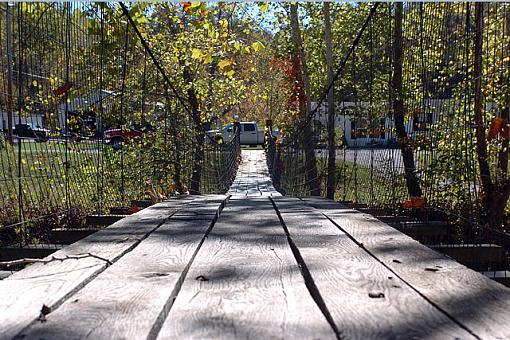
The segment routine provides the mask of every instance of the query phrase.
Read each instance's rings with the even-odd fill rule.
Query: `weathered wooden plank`
[[[4,270],[0,270],[0,280],[2,280],[12,275],[13,273],[13,271]]]
[[[278,338],[335,338],[335,334],[307,290],[303,279],[288,244],[282,228],[269,200],[264,199],[231,200],[203,245],[192,265],[180,292],[159,334],[158,339],[203,338],[232,339],[236,338],[253,339]]]
[[[0,261],[9,261],[18,259],[29,258],[43,258],[50,255],[54,253],[63,247],[61,244],[38,244],[36,245],[14,246],[8,246],[0,248]]]
[[[43,305],[53,309],[65,301],[73,294],[101,272],[107,267],[107,263],[97,258],[88,257],[78,260],[57,261],[46,264],[34,264],[0,282],[0,290],[2,294],[0,301],[0,326],[3,338],[13,338],[32,322],[38,318]],[[74,255],[90,253],[113,262],[135,247],[141,240],[184,204],[189,203],[190,199],[172,199],[141,211],[128,217],[53,254],[53,256],[64,257],[68,255]]]
[[[99,275],[81,290],[74,295],[53,312],[46,316],[46,322],[34,324],[21,335],[25,339],[78,339],[82,338],[99,339],[132,339],[152,337],[157,331],[160,320],[172,303],[193,258],[198,251],[208,231],[214,223],[224,204],[226,196],[198,199],[191,209],[190,204],[182,210],[187,211],[194,208],[215,209],[216,215],[208,220],[176,220],[171,217],[160,227],[152,233],[135,248]]]
[[[319,212],[305,205],[300,200],[285,198],[274,199],[290,235],[303,261],[304,272],[309,273],[342,338],[371,339],[381,339],[400,338],[404,339],[421,338],[473,338],[467,332],[409,287],[400,279],[363,249],[356,244],[344,233]],[[305,224],[302,212],[295,212],[298,207],[304,210],[308,209]],[[283,207],[294,204],[294,209],[285,210]]]
[[[510,290],[499,284],[437,252],[417,242],[387,225],[368,215],[362,214],[341,214],[343,207],[331,210],[331,201],[317,198],[313,199],[307,198],[307,202],[332,218],[335,223],[360,243],[375,256],[417,291],[475,334],[481,338],[491,338],[506,339],[510,338]],[[328,209],[322,209],[322,202],[326,203]]]
[[[240,197],[257,197],[280,196],[282,195],[276,191],[272,184],[267,167],[267,163],[265,159],[265,155],[263,151],[243,151],[242,156],[243,159],[234,182],[231,187],[228,193],[236,199]]]
[[[64,229],[58,228],[60,229],[52,229],[50,232],[50,242],[60,244],[71,244],[93,234],[101,229],[96,228],[72,229]]]

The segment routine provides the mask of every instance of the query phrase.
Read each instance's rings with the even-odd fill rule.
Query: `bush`
[[[6,144],[6,140],[4,134],[5,133],[0,133],[0,150],[3,150],[5,148]]]

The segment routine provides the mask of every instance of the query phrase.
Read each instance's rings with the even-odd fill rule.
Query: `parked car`
[[[263,130],[259,130],[258,126],[256,122],[241,122],[240,125],[241,128],[240,133],[240,145],[248,145],[252,146],[263,145],[265,140],[265,134]],[[230,123],[221,130],[213,130],[207,131],[208,136],[218,141],[226,141],[231,140],[234,136],[234,124]],[[277,138],[279,137],[279,132],[273,130],[273,136]]]
[[[30,123],[23,124],[16,124],[13,130],[13,134],[19,137],[29,138],[33,138],[37,141],[41,142],[45,142],[49,140],[49,135],[50,131],[37,125],[37,126]]]
[[[118,150],[122,148],[122,144],[130,140],[142,137],[144,134],[153,130],[153,126],[146,124],[142,126],[135,126],[131,128],[127,127],[110,129],[104,131],[104,142],[112,146],[113,149]]]

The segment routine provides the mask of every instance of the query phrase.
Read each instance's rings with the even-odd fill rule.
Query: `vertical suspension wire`
[[[103,95],[105,86],[104,82],[105,62],[105,12],[103,4],[99,4],[98,7],[100,11],[100,59],[99,82],[99,125],[97,129],[100,136],[97,140],[97,165],[96,187],[98,198],[97,210],[100,215],[103,213],[104,205],[104,185],[105,187],[104,178],[105,178],[104,171],[104,134],[103,130],[104,114],[104,109],[105,105]]]
[[[125,95],[126,87],[127,65],[128,45],[129,37],[129,22],[126,23],[124,41],[123,60],[122,71],[121,86],[120,109],[119,126],[121,133],[121,135],[124,130],[124,113]],[[120,150],[120,174],[121,178],[120,189],[120,199],[122,204],[124,204],[126,200],[125,183],[124,155],[126,146],[124,145]]]
[[[393,113],[392,102],[394,98],[395,94],[393,90],[392,84],[393,72],[393,61],[394,57],[393,53],[394,47],[393,35],[394,33],[393,24],[395,20],[394,14],[392,10],[393,3],[388,3],[388,17],[392,22],[389,26],[389,36],[388,36],[390,48],[388,63],[389,74],[388,81],[389,94],[388,103],[388,108],[390,113],[391,125],[391,137],[395,139],[395,121]],[[391,172],[390,176],[391,180],[391,200],[390,198],[391,205],[395,206],[397,202],[396,191],[396,184],[395,180],[396,176],[396,167],[395,156],[396,148],[392,148],[390,151],[390,166]]]
[[[472,88],[470,85],[471,82],[466,82],[465,88],[465,92],[463,95],[464,99],[463,116],[464,125],[465,147],[466,162],[473,165],[474,159],[470,157],[471,152],[469,152],[472,139],[474,136],[473,132],[474,122],[472,121],[470,104],[472,98],[471,93]],[[469,61],[471,46],[470,44],[471,40],[471,3],[465,3],[465,36],[464,63],[465,65],[464,72],[467,77],[470,77],[469,67],[470,63]],[[471,189],[469,179],[476,177],[471,174],[468,175],[468,193],[467,197],[471,206],[472,204],[472,200]]]
[[[145,111],[146,105],[145,105],[147,94],[147,52],[148,51],[144,50],[143,66],[142,79],[142,87],[141,104],[140,102],[141,107],[140,128],[144,130],[145,122]],[[147,170],[145,170],[145,162],[141,159],[145,159],[144,152],[141,147],[138,151],[137,149],[139,160],[138,164],[138,169],[139,187],[143,187],[144,183],[143,172]],[[165,111],[166,113],[166,108]]]
[[[22,121],[21,121],[23,106],[23,89],[22,85],[23,75],[23,71],[22,67],[23,63],[23,50],[24,46],[23,31],[23,15],[22,8],[23,4],[21,2],[17,4],[18,38],[18,79],[17,77],[18,85],[18,99],[17,104],[18,120],[18,124],[21,125]],[[17,136],[18,150],[18,197],[18,202],[19,220],[20,222],[24,220],[23,192],[22,181],[22,139],[19,135]]]
[[[373,18],[369,25],[369,49],[370,53],[369,62],[369,108],[370,126],[370,130],[374,129],[373,122],[374,117],[373,106],[373,93],[374,71],[374,63],[373,56],[374,52],[373,39]],[[374,150],[372,147],[370,150],[370,160],[369,167],[370,171],[369,190],[369,197],[368,202],[371,207],[374,203],[375,198],[374,195]],[[377,126],[379,129],[379,124]]]
[[[64,106],[65,114],[65,159],[64,163],[65,179],[65,202],[66,212],[68,215],[70,208],[69,185],[69,171],[70,167],[69,158],[69,95],[67,90],[64,95],[65,107]],[[71,7],[70,3],[64,3],[64,8],[66,20],[65,31],[65,83],[68,84],[70,83],[70,68],[71,58],[70,54],[71,44]]]
[[[353,193],[353,203],[359,203],[358,188],[358,149],[359,145],[358,138],[358,122],[361,123],[362,117],[359,110],[362,110],[361,104],[357,99],[357,94],[356,63],[356,48],[353,49],[352,56],[352,68],[351,72],[352,80],[352,90],[351,97],[354,104],[353,120],[354,122],[354,134],[356,139],[355,143],[355,147],[353,151],[354,155],[353,162],[353,176],[354,180]]]

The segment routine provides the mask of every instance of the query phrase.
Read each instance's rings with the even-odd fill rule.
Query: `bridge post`
[[[234,125],[235,138],[237,139],[237,142],[240,146],[240,122],[236,121],[232,124]]]

